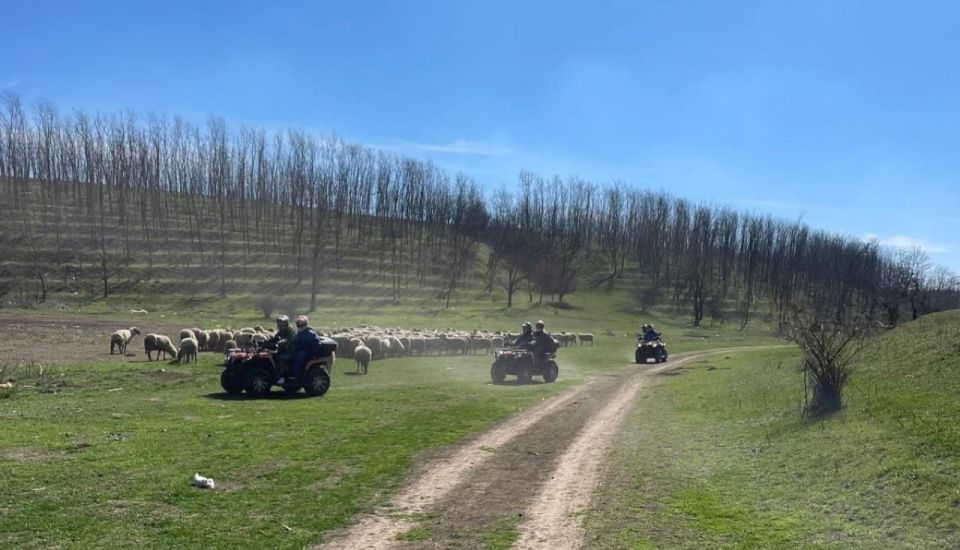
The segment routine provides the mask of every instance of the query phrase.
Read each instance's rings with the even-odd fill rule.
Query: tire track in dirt
[[[514,416],[450,453],[427,461],[389,505],[359,519],[352,527],[330,536],[323,548],[354,549],[415,548],[484,548],[484,537],[493,530],[518,528],[517,548],[579,548],[583,536],[577,514],[585,510],[599,479],[599,467],[630,405],[652,376],[710,355],[755,348],[727,348],[675,355],[670,363],[648,368],[629,367],[593,379]],[[429,540],[400,542],[396,536],[420,526],[429,534]]]
[[[364,516],[341,536],[320,547],[325,548],[377,549],[390,548],[397,544],[396,536],[414,526],[417,520],[416,515],[426,512],[466,478],[478,466],[490,458],[492,449],[501,447],[554,411],[575,399],[578,393],[593,386],[592,380],[573,391],[554,396],[515,417],[509,419],[490,431],[482,434],[446,456],[440,456],[430,461],[421,468],[421,472],[392,500],[389,506],[378,510],[374,514]]]
[[[523,515],[529,519],[519,526],[519,536],[514,548],[521,549],[572,549],[581,547],[583,533],[578,515],[587,508],[594,490],[598,485],[600,467],[627,413],[638,393],[649,381],[651,376],[713,354],[723,353],[729,350],[718,350],[713,352],[692,355],[638,374],[625,385],[590,419],[558,461],[558,465],[551,478],[542,486],[536,499]]]

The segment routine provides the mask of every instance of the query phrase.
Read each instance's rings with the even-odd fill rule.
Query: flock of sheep
[[[249,346],[256,342],[263,342],[273,336],[273,332],[258,326],[254,328],[243,328],[236,331],[225,329],[204,330],[199,328],[185,328],[179,332],[179,345],[175,346],[172,339],[165,335],[151,333],[144,336],[144,349],[149,361],[154,360],[153,356],[155,352],[157,360],[164,359],[168,356],[178,362],[189,363],[191,359],[195,362],[199,351],[223,352],[228,349]],[[110,353],[125,354],[130,341],[141,332],[136,327],[114,331],[110,338]]]
[[[343,328],[317,332],[336,341],[339,356],[354,358],[358,372],[366,374],[370,361],[389,357],[447,355],[488,354],[514,341],[518,335],[510,332],[476,330],[471,332],[466,331],[386,328],[364,326],[353,328]],[[168,356],[178,363],[196,361],[197,353],[203,351],[224,353],[227,349],[248,347],[258,342],[264,342],[274,335],[274,331],[257,326],[237,330],[186,328],[179,332],[179,346],[175,346],[170,337],[152,333],[144,336],[144,349],[151,362],[155,351],[158,360]],[[118,352],[124,355],[131,340],[141,333],[137,327],[115,331],[110,338],[110,353]],[[593,334],[560,332],[552,335],[560,346],[593,344]]]

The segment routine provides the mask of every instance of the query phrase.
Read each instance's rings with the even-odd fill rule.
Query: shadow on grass
[[[210,393],[202,396],[209,399],[225,401],[244,401],[267,400],[290,400],[309,399],[312,397],[303,392],[272,391],[268,396],[262,397],[252,397],[245,394],[231,394],[223,392]]]
[[[519,386],[538,385],[542,385],[546,383],[542,381],[532,380],[526,383],[522,383],[515,379],[511,380],[506,380],[500,383],[494,382],[489,382],[490,385],[499,386]]]

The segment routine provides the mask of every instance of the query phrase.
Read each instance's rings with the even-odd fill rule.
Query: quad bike
[[[558,378],[559,369],[555,359],[555,352],[544,352],[538,359],[533,351],[520,348],[506,348],[495,352],[495,360],[491,367],[491,378],[494,383],[499,384],[505,380],[506,375],[515,375],[519,384],[528,384],[534,376],[542,376],[544,383],[552,383]]]
[[[635,363],[646,363],[648,359],[653,359],[658,363],[666,362],[668,357],[668,353],[666,345],[664,341],[660,339],[646,341],[641,339],[637,346],[635,353]]]
[[[225,354],[224,368],[220,379],[221,385],[228,394],[237,395],[246,390],[247,396],[262,397],[269,395],[273,386],[280,385],[289,393],[295,393],[302,387],[308,396],[315,397],[324,395],[329,389],[331,382],[330,375],[335,360],[336,342],[328,338],[321,338],[321,343],[316,353],[308,359],[303,369],[302,384],[280,383],[290,366],[278,359],[276,349],[269,349],[256,344],[252,347],[228,349]]]

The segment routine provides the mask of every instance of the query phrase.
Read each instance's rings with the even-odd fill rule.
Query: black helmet
[[[528,322],[523,322],[521,326],[523,335],[524,334],[528,334],[530,333],[532,328],[530,323]]]
[[[283,328],[289,326],[289,317],[286,315],[280,315],[276,318],[276,322],[278,329]]]

